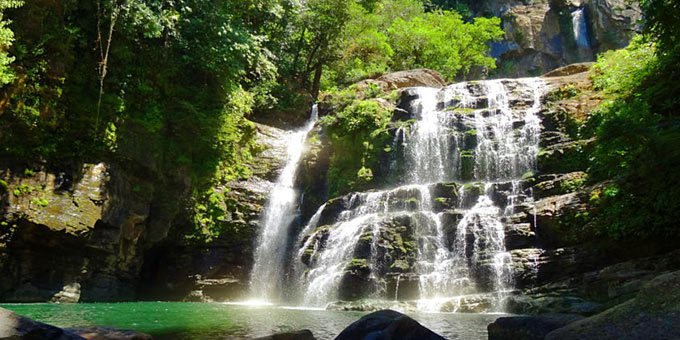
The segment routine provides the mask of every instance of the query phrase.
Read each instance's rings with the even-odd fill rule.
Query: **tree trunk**
[[[320,83],[323,69],[323,65],[320,61],[316,66],[311,93],[314,100],[315,101],[317,101],[320,90]]]

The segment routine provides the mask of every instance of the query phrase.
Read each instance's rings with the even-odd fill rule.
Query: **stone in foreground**
[[[35,321],[17,314],[8,310],[0,308],[0,339],[32,339],[55,340],[83,340],[83,338],[75,334],[53,326]]]
[[[295,332],[280,333],[268,336],[255,339],[256,340],[314,340],[316,339],[311,331],[306,329]]]
[[[509,339],[524,340],[543,340],[547,334],[554,330],[558,329],[583,318],[582,316],[567,314],[547,314],[549,315],[529,316],[503,317],[498,319],[494,322],[488,325],[488,340],[505,340]]]
[[[643,287],[635,298],[596,315],[573,323],[549,333],[545,338],[549,340],[556,340],[579,339],[583,340],[626,339],[680,339],[680,270],[658,276]]]
[[[74,333],[87,340],[151,340],[154,338],[147,334],[129,330],[122,330],[105,327],[88,327],[90,328],[67,329],[65,330]]]
[[[345,328],[335,340],[356,340],[361,339],[384,340],[396,339],[409,340],[439,340],[444,338],[433,332],[408,316],[392,310],[381,310],[367,315]]]

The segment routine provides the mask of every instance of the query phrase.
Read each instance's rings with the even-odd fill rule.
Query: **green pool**
[[[360,312],[343,312],[292,308],[288,307],[260,307],[213,303],[134,302],[130,303],[56,304],[2,304],[1,306],[31,318],[62,327],[105,326],[146,332],[160,339],[202,339],[252,337],[266,336],[274,333],[304,329],[310,329],[318,339],[332,339],[344,328],[365,314]],[[424,314],[408,314],[424,325],[447,338],[468,340],[487,339],[486,326],[500,316],[487,314]]]

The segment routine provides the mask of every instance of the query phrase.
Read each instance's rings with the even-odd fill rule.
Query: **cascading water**
[[[503,295],[512,287],[511,257],[505,246],[505,219],[515,213],[515,206],[531,200],[523,190],[522,176],[535,168],[540,132],[539,110],[544,85],[537,79],[483,81],[454,84],[444,89],[410,88],[411,112],[415,120],[408,129],[400,125],[395,134],[394,149],[400,148],[402,156],[391,159],[393,172],[405,171],[394,189],[353,194],[330,202],[319,210],[307,227],[299,245],[295,274],[300,281],[302,299],[306,305],[322,306],[335,300],[374,296],[378,292],[386,301],[409,295],[406,291],[416,282],[418,307],[423,310],[441,310],[443,305],[461,297],[484,293],[492,295],[494,300],[488,311],[501,311]]]
[[[294,186],[295,178],[300,160],[303,154],[306,138],[318,119],[318,108],[314,105],[309,119],[303,128],[291,134],[287,143],[287,162],[269,196],[262,216],[263,226],[258,239],[258,245],[256,249],[254,266],[251,275],[250,287],[252,298],[262,301],[274,301],[281,298],[284,275],[284,266],[286,258],[290,232],[289,227],[297,215],[298,193]]]
[[[586,16],[583,8],[578,8],[571,13],[572,19],[573,32],[576,43],[579,48],[590,48],[586,18]]]

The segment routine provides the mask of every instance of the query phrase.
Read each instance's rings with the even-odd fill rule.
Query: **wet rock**
[[[576,339],[672,339],[680,337],[680,271],[660,275],[646,284],[635,298],[596,315],[573,323],[549,333],[545,338],[551,340]]]
[[[65,285],[61,291],[54,295],[51,302],[66,303],[75,303],[79,302],[80,298],[81,291],[81,287],[79,283],[70,283],[72,284]]]
[[[586,173],[581,171],[577,171],[565,174],[549,175],[538,176],[537,183],[534,187],[533,191],[536,198],[540,198],[549,196],[566,194],[581,189],[588,177]]]
[[[364,259],[349,264],[341,280],[340,285],[338,288],[338,298],[345,300],[356,300],[368,295],[372,287],[372,282],[369,276],[371,272]]]
[[[544,118],[543,122],[544,126],[544,131],[541,132],[541,138],[539,146],[544,148],[552,145],[569,142],[571,140],[570,136],[562,132],[546,130],[552,127],[546,127],[546,121]],[[552,129],[556,129],[553,126]]]
[[[390,297],[394,297],[395,300],[402,301],[412,301],[417,300],[420,296],[420,279],[418,275],[410,273],[402,274],[390,275],[386,280],[386,289],[387,293],[386,296]],[[403,308],[385,307],[380,309],[389,308],[391,309],[406,310]]]
[[[310,330],[301,330],[301,331],[281,333],[276,334],[264,337],[256,338],[256,340],[314,340],[316,339],[313,334]]]
[[[423,326],[411,318],[403,314],[390,310],[382,310],[365,316],[350,325],[341,332],[335,340],[382,339],[397,339],[412,340],[445,339]]]
[[[586,300],[582,298],[574,296],[563,296],[553,293],[544,295],[540,294],[534,295],[519,295],[506,298],[506,305],[507,311],[511,313],[522,314],[537,315],[547,313],[563,313],[589,316],[601,312],[604,308],[602,304]]]
[[[487,326],[489,340],[505,340],[509,339],[524,340],[543,340],[547,334],[554,330],[565,326],[583,318],[582,316],[566,314],[551,314],[547,315],[529,316],[507,317],[502,317]]]
[[[87,340],[150,340],[154,338],[147,334],[130,330],[122,330],[105,327],[91,327],[87,328],[78,328],[68,329],[66,330],[74,333]]]
[[[528,248],[536,244],[536,236],[532,228],[530,223],[521,223],[519,224],[506,224],[505,233],[505,246],[507,250],[511,250],[518,249]]]
[[[413,312],[417,311],[417,307],[414,303],[408,302],[383,300],[361,299],[363,300],[347,301],[335,301],[330,303],[326,306],[326,310],[339,311],[351,311],[374,312],[387,309],[396,310],[403,312]]]
[[[452,299],[443,303],[439,309],[440,312],[467,313],[484,313],[493,311],[495,302],[497,302],[497,297],[492,294],[475,294],[473,295],[467,295]]]
[[[552,196],[537,200],[534,204],[527,206],[525,212],[529,215],[535,215],[536,225],[534,229],[538,238],[542,245],[551,248],[555,248],[570,244],[570,234],[563,227],[567,221],[573,222],[568,226],[572,229],[578,227],[576,218],[577,214],[582,213],[588,210],[588,195],[584,192],[574,192],[572,193],[556,196]]]
[[[408,110],[397,107],[393,112],[392,119],[391,117],[392,122],[403,121],[401,122],[407,121],[411,119],[413,119],[412,115]]]
[[[594,138],[587,140],[581,140],[555,144],[542,149],[538,155],[538,168],[539,172],[544,174],[549,173],[566,173],[580,171],[588,167],[588,161],[587,156],[594,143]]]
[[[72,332],[67,331],[60,328],[39,322],[30,319],[19,315],[8,310],[0,308],[0,339],[21,339],[32,340],[36,339],[51,340],[82,340],[84,338]]]

